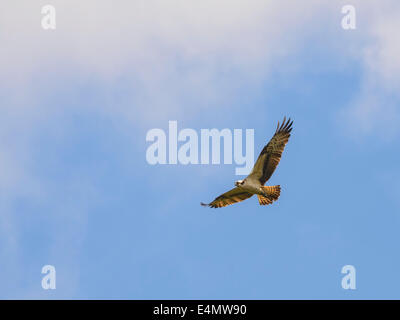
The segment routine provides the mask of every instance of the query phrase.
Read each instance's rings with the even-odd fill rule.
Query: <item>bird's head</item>
[[[238,187],[244,184],[245,182],[245,180],[239,180],[235,182],[235,186]]]

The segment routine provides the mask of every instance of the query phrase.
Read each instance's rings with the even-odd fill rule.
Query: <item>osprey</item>
[[[256,193],[260,204],[261,205],[267,205],[272,203],[280,197],[280,185],[272,186],[263,186],[269,180],[279,163],[285,146],[289,139],[293,121],[290,121],[290,117],[286,122],[286,116],[281,124],[278,122],[277,128],[274,135],[266,146],[262,150],[251,172],[244,180],[235,181],[235,188],[221,195],[209,204],[201,203],[201,205],[216,208],[222,207],[242,201],[251,197]]]

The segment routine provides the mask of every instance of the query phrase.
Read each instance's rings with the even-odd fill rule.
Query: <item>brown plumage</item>
[[[281,125],[278,121],[278,123],[276,131],[274,135],[266,146],[264,147],[259,156],[250,175],[258,179],[263,186],[268,180],[269,180],[279,163],[282,155],[283,150],[289,139],[292,128],[293,121],[290,121],[290,117],[287,122],[285,117]]]
[[[272,203],[279,198],[281,189],[279,185],[275,186],[263,186],[271,177],[279,163],[284,149],[289,139],[292,128],[293,121],[290,121],[290,117],[286,122],[286,116],[281,124],[278,122],[277,128],[274,135],[266,146],[262,150],[255,164],[251,173],[243,180],[235,182],[236,187],[218,197],[210,203],[208,204],[201,203],[201,205],[216,208],[224,207],[231,204],[242,201],[256,194],[257,194],[260,205],[267,205]]]
[[[267,197],[262,195],[256,195],[258,196],[259,204],[262,205],[267,205],[272,203],[279,198],[281,189],[279,185],[275,186],[263,186],[262,188],[266,193],[268,195]]]
[[[216,198],[215,200],[208,204],[201,203],[201,205],[205,206],[209,206],[213,208],[218,208],[226,206],[234,203],[243,201],[244,200],[253,196],[253,194],[242,190],[239,188],[234,188]]]

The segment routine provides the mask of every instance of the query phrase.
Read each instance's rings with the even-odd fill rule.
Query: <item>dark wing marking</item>
[[[269,142],[263,149],[260,154],[249,177],[251,177],[259,180],[262,185],[266,184],[265,183],[272,175],[279,163],[285,146],[288,141],[292,127],[293,121],[290,121],[290,117],[286,122],[286,116],[281,125],[278,121],[276,132]]]
[[[241,189],[237,187],[221,195],[215,199],[215,200],[208,204],[201,203],[201,205],[206,206],[208,206],[212,208],[218,208],[233,204],[234,203],[240,202],[246,199],[252,197],[250,196],[254,195]]]

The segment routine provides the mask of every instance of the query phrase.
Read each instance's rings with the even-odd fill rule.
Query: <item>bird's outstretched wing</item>
[[[201,205],[206,206],[208,206],[212,208],[217,208],[224,207],[231,204],[243,201],[244,200],[251,197],[254,194],[252,194],[241,189],[237,187],[236,187],[231,190],[221,195],[209,204],[201,203]]]
[[[266,184],[265,183],[272,175],[280,161],[281,157],[283,151],[285,146],[289,139],[293,121],[290,121],[290,117],[286,122],[286,116],[281,125],[278,121],[276,132],[269,142],[263,149],[260,154],[249,177],[259,180],[262,185]]]

